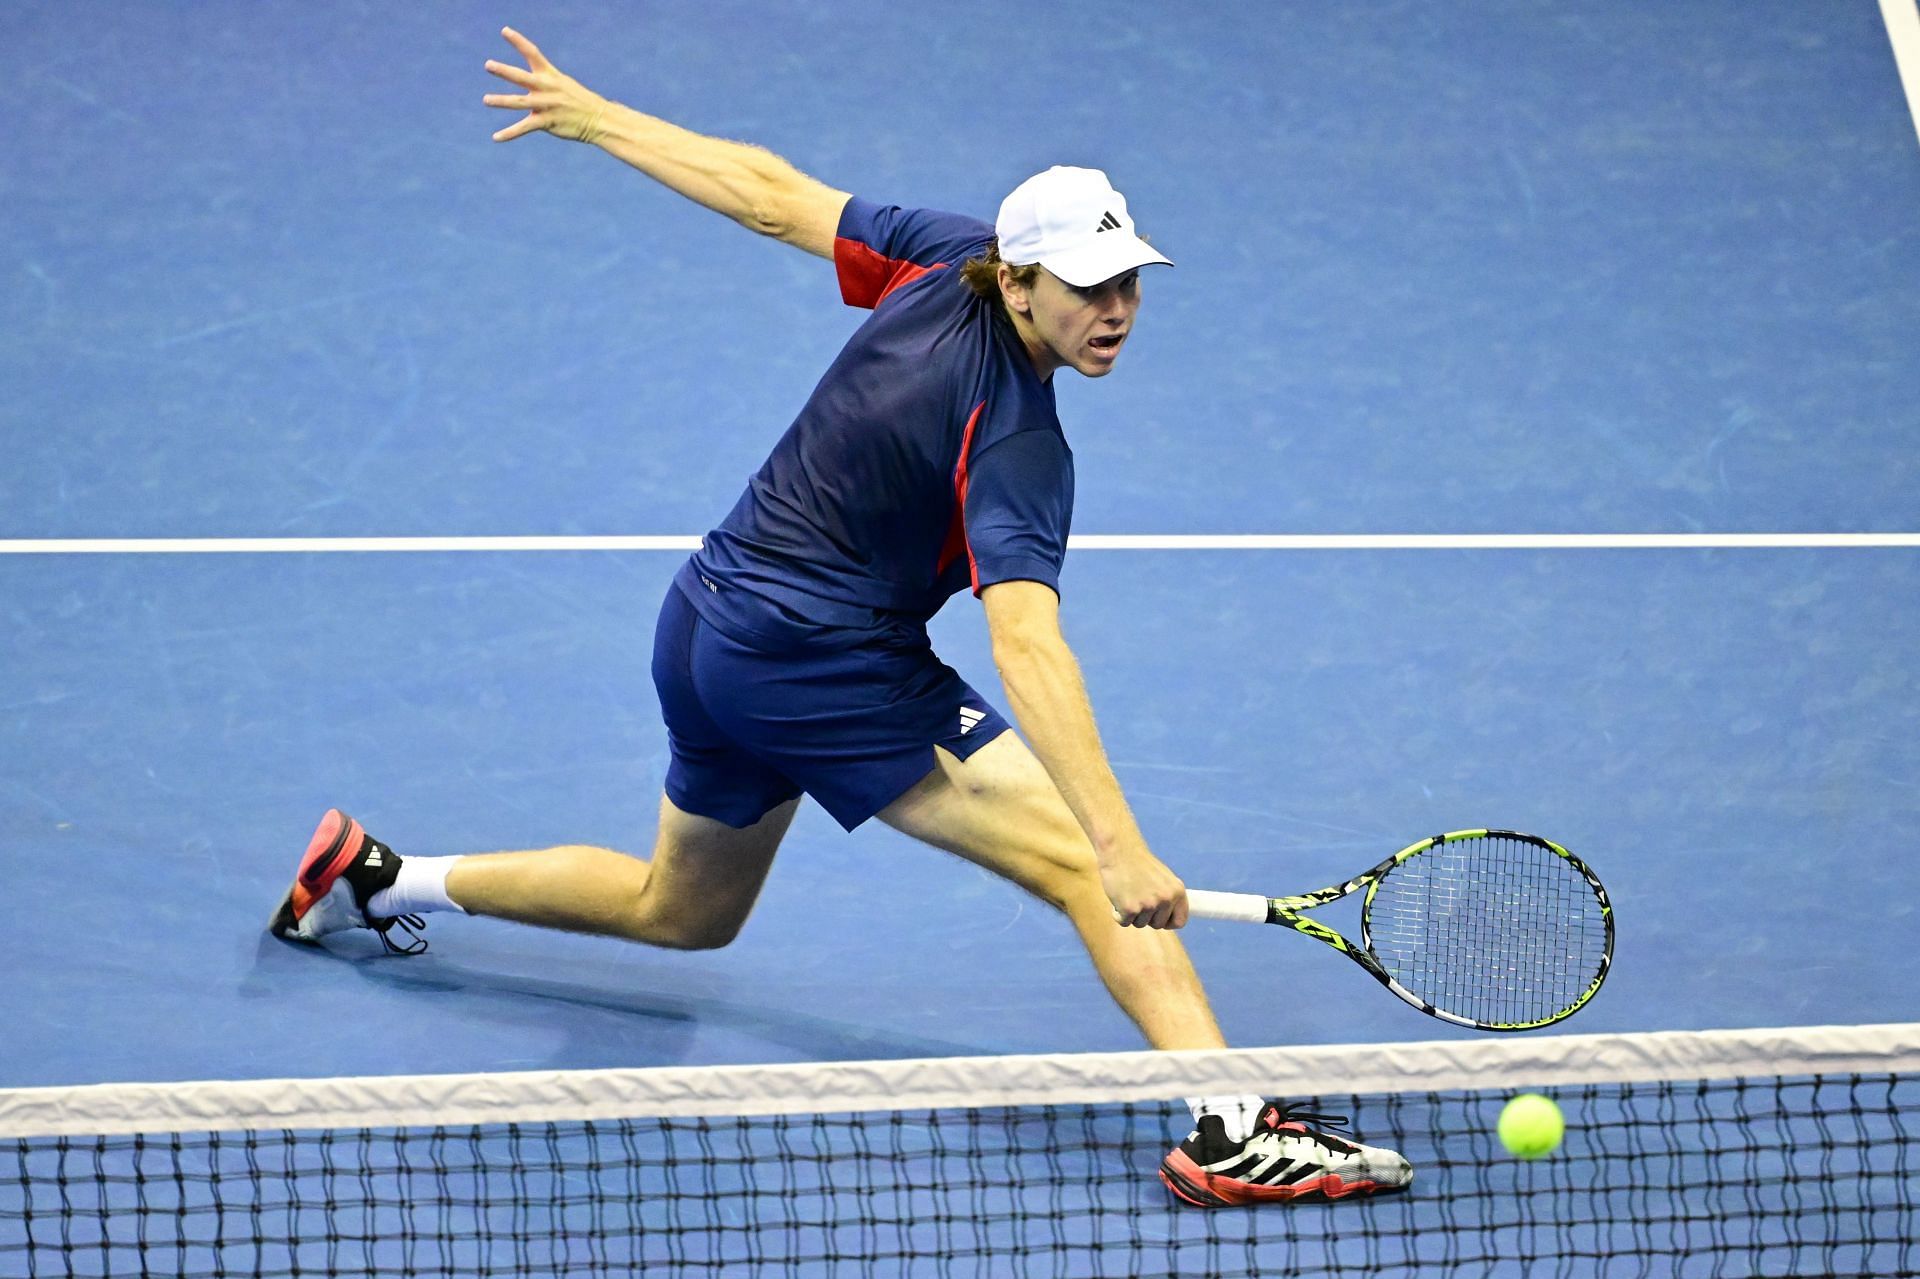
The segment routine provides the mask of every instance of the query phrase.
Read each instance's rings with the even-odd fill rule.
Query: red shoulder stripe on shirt
[[[932,270],[948,266],[943,262],[924,266],[903,260],[889,258],[862,242],[845,237],[836,237],[834,259],[843,299],[847,304],[871,309],[877,307],[891,293]]]
[[[980,590],[978,568],[965,532],[965,503],[968,486],[968,464],[972,437],[985,406],[984,400],[973,411],[965,428],[953,480],[955,503],[952,520],[936,567],[936,576],[943,574],[964,550],[968,560],[973,593],[977,595]]]

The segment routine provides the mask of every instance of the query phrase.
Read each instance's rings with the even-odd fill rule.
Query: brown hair
[[[996,240],[989,242],[984,256],[968,259],[960,268],[961,276],[977,296],[987,300],[998,301],[1005,307],[998,280],[998,271],[1003,262],[999,255],[998,244]],[[1007,264],[1015,281],[1023,287],[1031,288],[1042,269],[1038,263],[1022,265]]]

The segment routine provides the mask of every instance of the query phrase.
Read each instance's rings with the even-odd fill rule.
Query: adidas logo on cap
[[[1122,228],[1122,224],[1110,211],[1105,213],[1100,223],[1096,228],[1096,233]]]

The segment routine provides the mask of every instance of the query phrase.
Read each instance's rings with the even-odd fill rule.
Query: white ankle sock
[[[1242,1143],[1252,1135],[1259,1114],[1266,1102],[1256,1095],[1200,1097],[1186,1099],[1196,1123],[1203,1114],[1212,1114],[1222,1118],[1227,1138]]]
[[[424,857],[404,856],[395,882],[387,888],[376,893],[368,904],[368,909],[377,916],[390,917],[399,915],[449,911],[467,913],[447,895],[446,883],[449,872],[460,858],[456,856]]]

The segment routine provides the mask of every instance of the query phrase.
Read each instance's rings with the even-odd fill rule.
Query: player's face
[[[1069,285],[1042,268],[1032,287],[1024,292],[1025,311],[1022,317],[1019,300],[1010,296],[1010,304],[1027,323],[1018,325],[1037,369],[1044,378],[1060,367],[1071,367],[1087,377],[1100,377],[1111,371],[1132,328],[1140,305],[1139,273],[1136,269],[1084,289]]]

